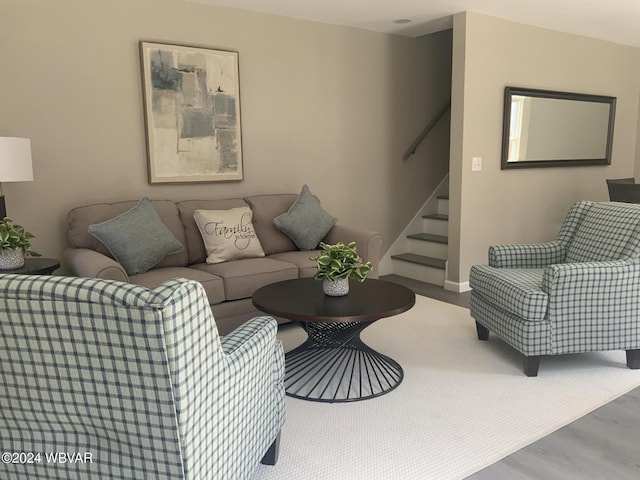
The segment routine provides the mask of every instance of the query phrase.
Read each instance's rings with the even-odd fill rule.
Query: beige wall
[[[635,165],[634,172],[636,177],[640,178],[640,101],[639,99],[638,115],[636,135],[636,146]],[[640,60],[640,49],[638,55]]]
[[[581,199],[608,200],[605,178],[632,176],[636,168],[640,82],[640,49],[533,27],[467,11],[454,17],[451,164],[451,201],[449,281],[462,284],[468,280],[469,269],[473,264],[486,263],[488,245],[502,243],[547,241],[553,238],[571,204]],[[506,85],[613,96],[617,98],[612,164],[608,166],[507,170],[500,170],[503,94]],[[475,155],[483,158],[483,169],[479,172],[471,172],[471,159]]]
[[[3,185],[9,214],[36,234],[34,248],[48,256],[59,256],[66,243],[66,213],[72,207],[89,203],[148,197],[173,199],[222,198],[273,192],[297,192],[305,182],[340,222],[381,231],[388,247],[446,173],[446,156],[439,162],[426,162],[432,151],[442,147],[425,145],[407,162],[401,156],[443,100],[432,90],[449,92],[448,81],[443,85],[430,63],[440,55],[436,46],[443,36],[419,40],[175,0],[113,0],[105,1],[69,0],[1,0],[0,5],[0,57],[2,61],[0,135],[32,138],[35,182]],[[245,181],[240,182],[180,185],[148,185],[147,180],[138,42],[142,40],[184,44],[239,51]]]

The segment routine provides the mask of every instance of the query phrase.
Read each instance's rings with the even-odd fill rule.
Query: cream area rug
[[[254,480],[328,480],[341,479],[360,480],[410,480],[462,479],[575,420],[640,385],[640,371],[627,369],[624,351],[600,352],[541,358],[539,377],[528,378],[522,372],[520,355],[492,334],[488,343],[477,340],[474,322],[466,309],[417,295],[415,307],[401,315],[380,320],[363,331],[362,339],[372,347],[398,361],[404,369],[404,380],[398,388],[380,397],[353,403],[319,403],[286,397],[286,422],[283,428],[279,460],[275,466],[258,466]],[[306,336],[299,327],[290,325],[279,334],[287,351],[302,342]]]

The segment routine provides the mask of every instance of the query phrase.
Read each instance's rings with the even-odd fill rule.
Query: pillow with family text
[[[249,207],[239,207],[226,210],[195,210],[194,218],[202,237],[208,257],[205,262],[212,264],[233,260],[247,258],[264,257],[265,255],[259,240],[256,235],[252,222],[253,214]]]

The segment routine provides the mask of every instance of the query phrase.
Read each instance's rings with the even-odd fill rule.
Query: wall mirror
[[[505,90],[504,103],[502,154],[502,169],[534,167],[599,165],[611,164],[611,156],[616,98],[612,97],[513,87],[507,86]]]

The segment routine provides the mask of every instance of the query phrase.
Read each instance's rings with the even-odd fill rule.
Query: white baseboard
[[[470,291],[471,289],[468,281],[464,282],[454,282],[447,280],[446,280],[444,284],[444,289],[446,290],[460,293]]]

